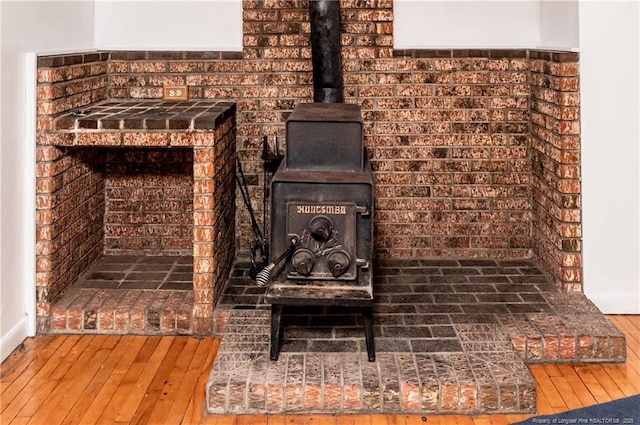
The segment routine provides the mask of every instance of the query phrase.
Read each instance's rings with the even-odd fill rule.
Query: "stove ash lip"
[[[340,103],[344,102],[343,91],[343,83],[341,57],[340,22],[340,2],[335,0],[310,0],[309,5],[311,32],[310,41],[312,56],[314,102],[321,103]]]

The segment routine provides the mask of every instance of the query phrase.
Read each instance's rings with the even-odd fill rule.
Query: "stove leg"
[[[283,305],[279,304],[272,304],[271,311],[271,335],[270,358],[273,361],[277,361],[279,356],[281,335],[281,318],[283,307]]]
[[[368,359],[371,362],[375,361],[375,356],[374,339],[373,328],[372,307],[362,307],[362,314],[364,325],[366,344],[367,349]]]

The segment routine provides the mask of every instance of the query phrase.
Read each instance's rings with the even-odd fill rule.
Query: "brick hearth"
[[[269,360],[270,309],[262,300],[263,290],[250,281],[247,264],[238,264],[234,270],[215,313],[222,340],[207,386],[207,404],[209,413],[292,412],[383,412],[387,413],[450,412],[468,413],[491,412],[534,412],[536,403],[535,384],[525,363],[622,362],[626,356],[624,335],[614,327],[583,294],[558,292],[553,282],[534,261],[526,260],[388,260],[377,263],[374,286],[374,324],[377,358],[375,363],[368,363],[359,312],[336,308],[292,308],[284,312],[284,338],[281,355],[277,363]]]

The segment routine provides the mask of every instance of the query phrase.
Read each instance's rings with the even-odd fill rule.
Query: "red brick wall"
[[[37,128],[42,131],[53,130],[53,117],[64,112],[83,107],[107,98],[108,74],[108,52],[76,54],[59,56],[43,57],[38,58],[37,83]]]
[[[356,2],[342,1],[342,50],[346,101],[362,105],[365,124],[366,140],[376,177],[376,252],[379,257],[431,257],[435,256],[515,258],[531,256],[531,205],[528,108],[528,60],[526,51],[467,50],[461,51],[393,51],[392,24],[392,2]],[[110,97],[160,98],[162,83],[187,83],[191,97],[230,98],[238,103],[238,154],[248,175],[254,206],[260,213],[262,180],[260,150],[262,135],[283,137],[285,119],[298,102],[312,102],[312,86],[307,3],[291,1],[270,2],[244,2],[244,47],[242,55],[207,52],[112,52],[110,66]],[[246,211],[238,208],[238,245],[241,255],[246,255],[252,236]]]
[[[396,52],[396,59],[379,61],[371,85],[356,85],[357,91],[368,93],[363,103],[373,109],[364,111],[371,129],[366,141],[370,147],[377,185],[377,252],[389,256],[450,257],[491,257],[496,258],[525,257],[530,255],[530,165],[528,157],[528,106],[527,63],[525,51],[418,51]],[[362,80],[370,79],[368,71],[359,74]]]
[[[49,302],[59,296],[62,291],[102,253],[104,201],[104,164],[101,153],[97,150],[87,150],[83,149],[69,150],[47,146],[38,146],[36,150],[37,163],[36,200],[36,279],[38,330],[48,329]]]
[[[125,149],[109,150],[106,159],[105,223],[104,254],[156,255],[160,252],[165,255],[191,255],[193,251],[193,153],[191,149]]]
[[[212,146],[200,146],[194,148],[194,157],[199,165],[194,171],[193,201],[194,211],[194,273],[193,277],[194,291],[193,329],[196,334],[210,334],[213,330],[213,311],[228,277],[236,252],[235,238],[236,226],[235,190],[236,132],[235,117],[233,116],[216,128],[215,135]]]
[[[582,289],[580,164],[579,89],[578,53],[542,52],[531,51],[530,56],[531,108],[531,147],[533,203],[533,227],[532,232],[535,252],[559,285],[569,291]]]
[[[40,332],[49,328],[50,301],[56,299],[65,288],[102,253],[104,196],[104,162],[102,153],[97,150],[71,149],[49,146],[53,141],[64,146],[66,137],[44,132],[53,128],[53,116],[74,109],[83,107],[107,98],[107,53],[91,53],[38,58],[37,87],[37,113],[36,180],[36,267],[37,328]]]

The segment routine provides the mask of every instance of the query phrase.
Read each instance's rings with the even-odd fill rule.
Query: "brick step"
[[[192,333],[193,290],[160,290],[72,288],[52,307],[50,333],[104,334],[187,335]]]
[[[207,387],[207,412],[212,413],[297,413],[380,412],[391,413],[446,412],[469,413],[492,412],[529,413],[535,411],[535,383],[522,359],[514,352],[506,338],[494,345],[495,351],[468,353],[447,345],[442,346],[443,351],[433,353],[393,352],[377,352],[376,362],[368,362],[363,338],[352,338],[355,345],[354,351],[347,352],[330,341],[315,340],[316,344],[299,351],[289,346],[276,363],[269,360],[269,311],[264,309],[254,310],[232,310]]]

